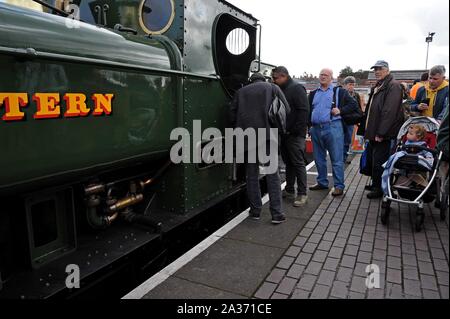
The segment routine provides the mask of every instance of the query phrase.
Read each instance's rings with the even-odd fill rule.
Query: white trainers
[[[301,207],[305,205],[306,205],[308,198],[308,196],[306,195],[299,195],[295,200],[293,204],[294,207]]]

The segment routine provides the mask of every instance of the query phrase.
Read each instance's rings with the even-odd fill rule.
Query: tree
[[[351,67],[350,66],[346,66],[345,68],[340,71],[339,78],[343,79],[349,76],[354,76],[354,73]]]

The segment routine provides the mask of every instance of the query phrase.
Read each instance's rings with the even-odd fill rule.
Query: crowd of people
[[[409,111],[421,116],[432,117],[442,123],[438,146],[444,153],[445,163],[441,174],[448,174],[448,124],[449,84],[446,80],[446,71],[444,66],[435,66],[420,79],[409,92],[391,74],[389,64],[381,59],[372,66],[377,82],[372,88],[366,105],[355,91],[356,79],[351,76],[341,80],[343,85],[333,85],[333,71],[325,67],[319,74],[319,87],[308,94],[303,85],[293,80],[286,67],[280,66],[272,69],[272,79],[267,81],[265,77],[258,73],[253,74],[248,85],[238,91],[233,100],[231,110],[231,124],[236,128],[249,129],[269,128],[274,125],[266,118],[276,95],[288,109],[284,134],[280,134],[280,153],[286,168],[286,189],[281,193],[279,172],[267,176],[267,186],[270,199],[270,208],[273,224],[280,224],[286,220],[282,205],[282,197],[290,201],[294,207],[302,207],[308,202],[308,191],[328,190],[331,186],[328,178],[327,163],[328,157],[331,162],[334,188],[330,195],[337,197],[345,195],[345,169],[355,127],[368,143],[366,152],[371,182],[366,188],[368,199],[383,198],[382,181],[384,165],[390,158],[399,132],[405,121],[405,98],[409,99]],[[258,164],[246,163],[247,190],[251,208],[249,217],[259,220],[262,208]],[[309,133],[313,147],[313,155],[318,174],[316,183],[308,188],[306,166],[306,138]]]

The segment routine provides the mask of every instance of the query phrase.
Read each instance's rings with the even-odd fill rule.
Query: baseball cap
[[[389,66],[388,62],[387,62],[383,60],[380,60],[376,62],[375,65],[374,65],[370,68],[373,69],[377,67],[382,67],[389,68]]]

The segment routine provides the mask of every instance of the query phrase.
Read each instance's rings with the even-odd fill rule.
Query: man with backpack
[[[240,128],[243,130],[252,129],[256,132],[260,129],[266,129],[266,137],[268,145],[271,139],[276,138],[278,143],[278,136],[274,137],[271,133],[271,128],[276,128],[280,129],[269,116],[275,97],[286,107],[286,114],[290,111],[289,106],[283,93],[280,88],[271,83],[267,83],[264,76],[259,73],[254,73],[249,80],[250,84],[238,90],[235,95],[230,108],[230,121],[233,128]],[[246,167],[247,195],[251,206],[249,217],[255,220],[259,220],[262,209],[262,203],[259,179],[259,162],[253,163],[249,160],[247,153]],[[278,169],[273,173],[266,174],[267,187],[270,199],[270,209],[272,216],[272,224],[278,224],[283,223],[286,219],[282,209],[281,183]],[[259,147],[257,145],[245,145],[244,148],[247,152]],[[278,146],[276,149],[277,154],[269,154],[271,158],[278,158]]]
[[[315,191],[328,189],[327,154],[327,150],[331,158],[334,183],[334,187],[333,196],[343,196],[345,187],[344,180],[344,160],[343,155],[344,143],[343,114],[353,114],[357,108],[357,103],[344,88],[336,87],[332,86],[333,76],[333,72],[329,69],[323,69],[320,73],[319,79],[320,83],[320,87],[310,93],[309,100],[311,109],[310,118],[311,131],[310,131],[313,143],[313,153],[318,173],[317,183],[309,189]]]
[[[285,95],[291,109],[291,113],[287,116],[287,132],[281,138],[281,152],[283,160],[286,166],[286,181],[287,185],[282,197],[294,200],[293,207],[303,207],[307,202],[307,183],[306,160],[305,151],[306,153],[306,139],[309,110],[309,106],[306,89],[301,84],[296,82],[291,78],[287,69],[282,66],[272,69],[272,76],[273,82],[279,86]],[[297,182],[297,196],[295,193],[295,185]]]

